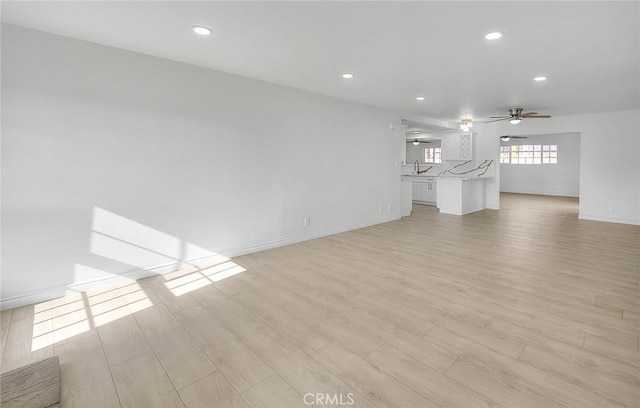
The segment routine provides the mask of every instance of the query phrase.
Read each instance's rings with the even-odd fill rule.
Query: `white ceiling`
[[[20,2],[2,1],[2,21],[23,26],[180,61],[410,114],[452,121],[467,115],[481,121],[489,116],[506,114],[506,108],[517,107],[557,115],[640,108],[640,2],[265,2],[124,2]],[[215,32],[209,37],[199,37],[190,30],[194,23],[211,27]],[[505,31],[505,37],[494,42],[485,41],[484,34],[493,30]],[[347,81],[340,77],[342,72],[354,72],[357,78]],[[544,83],[533,82],[539,74],[550,78]],[[420,94],[426,97],[424,102],[415,101]]]
[[[459,124],[439,121],[423,117],[413,117],[410,119],[403,119],[402,123],[405,127],[405,135],[407,140],[421,139],[441,139],[441,136],[446,133],[459,132]],[[415,132],[421,132],[419,133],[413,133]]]

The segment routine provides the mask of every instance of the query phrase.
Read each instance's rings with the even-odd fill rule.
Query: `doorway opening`
[[[564,133],[521,135],[514,137],[502,137],[500,143],[500,188],[501,196],[511,194],[530,195],[564,197],[571,199],[566,202],[578,204],[580,193],[580,133],[574,133]],[[551,203],[558,200],[550,200]]]

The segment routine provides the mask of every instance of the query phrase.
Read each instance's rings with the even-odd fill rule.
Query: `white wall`
[[[555,116],[551,119],[539,120],[524,120],[519,126],[523,126],[522,133],[527,134],[579,133],[581,138],[580,165],[580,195],[579,218],[640,225],[640,110],[625,111],[564,116]],[[487,146],[494,139],[497,152],[499,136],[513,131],[513,126],[506,122],[497,122],[492,124],[483,125]]]
[[[428,144],[422,143],[416,146],[410,143],[406,143],[406,164],[413,164],[417,160],[421,163],[425,163],[425,148],[432,148],[441,147],[441,143],[440,140],[434,140]]]
[[[549,164],[526,165],[520,164],[500,164],[501,170],[501,191],[505,192],[579,197],[580,153],[580,134],[555,134],[553,135],[526,135],[527,139],[512,139],[507,142],[500,142],[504,146],[533,144],[540,145],[554,144],[558,146],[558,164]]]
[[[400,214],[400,153],[404,139],[388,125],[395,122],[400,130],[400,117],[391,112],[198,67],[8,25],[2,25],[2,237],[3,241],[1,306],[5,308],[62,295],[66,287],[93,278],[125,274],[215,253],[237,254],[398,218]],[[303,225],[304,216],[312,219],[309,228]]]

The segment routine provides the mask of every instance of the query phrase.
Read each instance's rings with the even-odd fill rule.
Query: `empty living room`
[[[640,408],[640,1],[8,1],[0,1],[1,122],[0,407],[112,408],[171,407],[299,408],[349,407]]]

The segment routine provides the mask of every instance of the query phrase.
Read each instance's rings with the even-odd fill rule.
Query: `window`
[[[511,146],[500,146],[500,163],[510,163],[510,151]]]
[[[557,164],[557,145],[513,145],[509,146],[500,146],[500,163],[521,164]]]
[[[425,163],[442,163],[441,148],[425,148]]]
[[[542,154],[542,163],[545,164],[557,164],[557,160],[558,154],[557,150],[557,145],[543,145]]]

